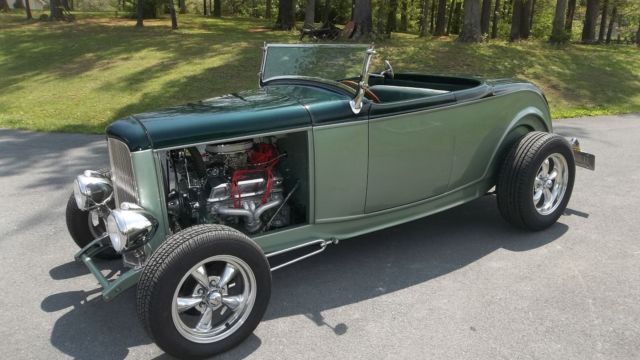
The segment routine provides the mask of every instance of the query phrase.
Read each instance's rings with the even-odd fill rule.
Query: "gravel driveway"
[[[381,359],[640,359],[640,151],[640,114],[563,120],[556,121],[556,133],[579,137],[585,150],[597,154],[597,172],[578,170],[574,193],[565,216],[555,226],[541,233],[523,233],[508,226],[500,217],[492,195],[437,215],[340,243],[319,256],[274,273],[272,299],[264,321],[247,341],[221,358],[292,359]],[[0,290],[0,357],[8,359],[26,358],[139,359],[165,357],[144,333],[136,318],[133,288],[108,304],[101,300],[97,283],[84,266],[72,260],[76,249],[65,229],[64,210],[74,176],[86,168],[100,168],[108,164],[102,136],[35,133],[0,129]],[[117,263],[103,263],[104,269],[118,269]]]

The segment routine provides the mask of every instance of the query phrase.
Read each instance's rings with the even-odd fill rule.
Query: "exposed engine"
[[[279,153],[277,147],[266,140],[246,141],[209,145],[169,151],[166,158],[167,166],[168,212],[172,227],[176,230],[200,223],[212,223],[228,225],[247,233],[255,233],[289,225],[291,216],[291,208],[287,202],[290,194],[284,194],[284,181],[278,170],[281,160],[287,157],[285,153]]]

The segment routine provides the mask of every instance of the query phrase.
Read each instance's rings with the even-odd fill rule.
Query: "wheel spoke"
[[[221,288],[227,285],[235,276],[237,271],[235,267],[231,264],[227,263],[224,269],[223,273],[220,278],[220,280],[217,286]]]
[[[549,175],[548,180],[553,180],[551,181],[555,180],[558,174],[558,171],[557,170],[553,170]]]
[[[549,172],[549,160],[547,157],[542,164],[542,171],[544,175],[547,175]]]
[[[537,203],[541,198],[543,194],[543,192],[540,188],[540,190],[535,191],[533,198],[534,203]]]
[[[209,289],[209,284],[208,275],[204,266],[201,266],[191,273],[191,276],[202,286],[206,289]]]
[[[196,326],[195,330],[202,331],[207,331],[211,330],[212,326],[212,320],[213,310],[209,307],[207,307],[201,318]]]
[[[236,310],[239,306],[243,304],[244,300],[244,296],[242,295],[238,295],[234,296],[227,296],[222,298],[222,303],[228,307],[232,310]]]
[[[194,307],[199,304],[202,300],[200,297],[178,297],[176,303],[177,301],[177,304],[178,312],[181,313],[190,309]]]
[[[544,195],[544,209],[549,208],[552,206],[554,197],[551,191],[550,190],[545,188],[543,191]]]

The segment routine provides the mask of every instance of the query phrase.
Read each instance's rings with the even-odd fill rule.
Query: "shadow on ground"
[[[525,251],[543,246],[558,238],[569,229],[561,222],[542,232],[528,233],[511,228],[500,218],[493,195],[486,197],[434,216],[353,239],[330,248],[323,254],[274,273],[272,299],[264,320],[272,320],[293,315],[304,315],[319,326],[326,326],[338,336],[350,331],[347,322],[327,323],[322,316],[323,311],[359,302],[420,284],[464,267],[496,250]],[[52,295],[42,300],[41,307],[46,312],[70,309],[56,321],[51,334],[51,343],[65,354],[79,359],[100,357],[114,359],[125,358],[130,348],[151,342],[136,319],[135,308],[135,291],[130,290],[109,303],[102,302],[96,289],[88,292],[77,290]],[[254,352],[262,343],[254,334],[238,347],[223,355],[224,358],[242,358]],[[51,270],[50,277],[59,280],[88,273],[81,264],[63,264]],[[110,264],[104,264],[105,268],[111,268]]]

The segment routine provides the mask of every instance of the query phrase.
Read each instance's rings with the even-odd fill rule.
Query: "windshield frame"
[[[372,55],[376,52],[372,50],[374,45],[364,44],[296,44],[265,43],[263,47],[263,54],[259,76],[259,85],[261,87],[272,81],[277,80],[289,79],[316,80],[325,83],[341,84],[337,80],[318,77],[299,75],[286,75],[276,76],[265,79],[264,78],[266,62],[269,48],[347,48],[362,49],[363,60],[361,73],[359,75],[359,83],[365,80],[365,86],[368,86],[368,71]]]

